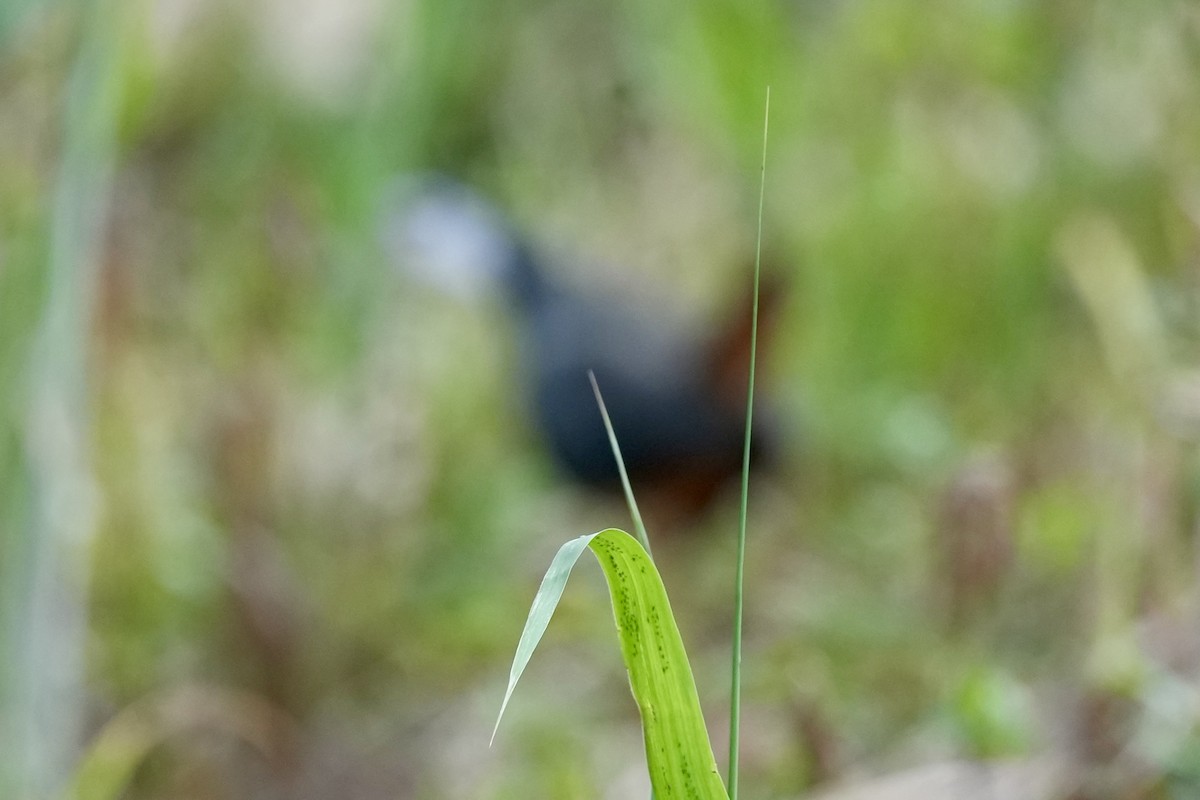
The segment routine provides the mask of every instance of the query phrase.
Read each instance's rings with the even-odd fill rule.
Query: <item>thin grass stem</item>
[[[651,554],[649,539],[633,493],[615,433],[601,393],[593,371],[589,370],[588,375],[606,430],[613,453],[616,460],[625,496],[639,540],[648,553]]]
[[[605,427],[618,468],[623,489],[639,540],[649,556],[653,558],[647,532],[635,499],[627,473],[613,426],[593,371],[589,369],[588,375]],[[650,800],[655,800],[655,793],[651,789]]]
[[[763,211],[765,191],[765,173],[769,116],[770,87],[768,85],[765,104],[755,260],[749,369],[742,471],[742,480],[735,585],[731,691],[730,732],[730,749],[727,784],[730,800],[738,799],[741,687],[741,674],[743,619],[744,573],[752,425],[753,415],[759,305]]]

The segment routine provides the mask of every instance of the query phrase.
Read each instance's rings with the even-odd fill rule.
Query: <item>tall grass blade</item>
[[[738,770],[740,727],[742,638],[744,571],[751,443],[755,381],[761,262],[762,225],[765,188],[765,173],[769,116],[770,87],[767,86],[765,105],[754,277],[750,354],[742,472],[741,497],[735,583],[735,603],[731,679],[730,744],[728,772],[728,785],[730,797],[734,800],[738,797]]]
[[[593,370],[588,369],[588,375],[601,415],[615,460],[617,464],[624,493],[639,540],[648,553],[652,554],[647,532],[643,521],[631,486],[615,432]],[[657,800],[653,789],[650,794],[650,800]]]
[[[93,472],[90,380],[93,376],[91,322],[113,179],[119,156],[119,119],[126,92],[120,67],[132,29],[129,4],[78,3],[79,42],[62,96],[63,104],[53,199],[47,208],[44,300],[21,374],[24,386],[0,386],[0,402],[24,406],[12,419],[21,419],[21,429],[0,429],[0,454],[6,475],[16,476],[19,488],[4,491],[19,504],[14,514],[0,508],[0,528],[15,522],[12,534],[0,533],[0,690],[0,797],[48,797],[68,779],[85,724],[88,629],[88,553],[98,525],[97,488]],[[21,449],[5,453],[19,440]],[[12,22],[11,9],[0,13]]]
[[[639,540],[648,553],[652,553],[647,533],[635,499],[613,426],[593,371],[589,369],[588,376],[592,386],[618,468],[624,493]]]
[[[536,595],[513,662],[510,679],[496,724],[497,728],[515,688],[560,599],[572,568],[584,550],[589,548],[597,558],[608,583],[619,638],[634,698],[640,709],[651,785],[658,798],[699,798],[703,800],[727,800],[704,723],[690,665],[659,574],[645,548],[629,534],[617,529],[609,529],[568,541],[557,553]]]

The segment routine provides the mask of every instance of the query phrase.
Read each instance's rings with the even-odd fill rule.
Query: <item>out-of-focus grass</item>
[[[1187,3],[644,3],[419,2],[122,3],[115,166],[87,358],[91,464],[99,485],[99,534],[80,560],[91,568],[87,673],[89,730],[151,691],[201,679],[257,693],[298,720],[295,760],[271,766],[215,737],[181,738],[159,748],[137,775],[132,796],[262,796],[273,780],[361,797],[631,796],[639,790],[637,726],[619,675],[582,662],[611,664],[602,586],[584,584],[544,643],[544,675],[576,675],[570,695],[549,693],[512,714],[512,735],[495,753],[482,750],[507,658],[544,558],[520,563],[509,544],[557,541],[624,520],[620,504],[601,505],[560,485],[523,419],[508,320],[499,306],[465,307],[399,277],[376,247],[379,197],[397,172],[445,168],[479,185],[543,240],[581,258],[562,267],[569,278],[628,289],[683,314],[717,312],[751,253],[762,89],[772,85],[772,161],[765,240],[771,261],[795,279],[790,312],[763,374],[798,433],[789,468],[762,485],[749,525],[743,788],[782,797],[852,765],[875,771],[949,753],[1038,752],[1053,745],[1038,716],[1047,687],[1066,685],[1141,701],[1172,685],[1155,671],[1166,655],[1132,635],[1130,623],[1171,621],[1195,578],[1200,98],[1197,13]],[[85,34],[76,5],[24,3],[0,13],[0,568],[8,575],[32,532],[31,454],[23,447],[38,320],[49,289],[54,186],[63,161],[67,77]],[[734,514],[725,506],[696,538],[663,546],[661,571],[678,607],[706,709],[724,706],[727,634],[703,623],[727,598]],[[1150,373],[1130,322],[1135,304],[1153,316],[1162,348]],[[1191,734],[1153,751],[1159,769],[1185,775]],[[5,621],[20,604],[21,582],[4,584]],[[1123,269],[1136,276],[1137,298],[1111,288]],[[1116,247],[1131,254],[1116,273],[1105,261]]]

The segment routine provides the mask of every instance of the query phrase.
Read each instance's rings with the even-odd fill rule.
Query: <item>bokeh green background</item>
[[[773,92],[763,240],[770,266],[789,280],[785,318],[764,354],[763,383],[789,430],[783,465],[753,485],[748,576],[743,797],[797,797],[843,780],[956,758],[1062,758],[1102,796],[1187,798],[1200,794],[1200,614],[1196,607],[1200,404],[1200,6],[1182,1],[535,2],[531,0],[116,0],[99,3],[9,1],[0,15],[0,795],[47,798],[78,769],[79,752],[112,720],[136,715],[157,745],[138,763],[125,797],[629,798],[645,792],[640,741],[600,576],[582,569],[518,693],[495,748],[486,743],[526,608],[549,557],[564,539],[627,519],[622,504],[571,488],[548,461],[524,412],[511,318],[499,302],[454,300],[405,277],[379,245],[389,191],[399,175],[442,170],[478,186],[561,260],[561,276],[703,328],[749,280],[765,87]],[[735,513],[727,495],[708,518],[664,542],[659,555],[722,754]]]

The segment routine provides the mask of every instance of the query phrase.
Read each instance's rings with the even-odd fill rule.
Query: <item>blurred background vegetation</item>
[[[50,798],[76,776],[94,792],[128,781],[125,798],[622,798],[646,796],[640,737],[600,576],[581,569],[492,749],[486,745],[515,643],[540,574],[564,539],[628,519],[622,504],[572,488],[548,460],[524,411],[509,318],[500,303],[456,301],[404,278],[379,247],[383,200],[398,174],[442,170],[480,187],[537,239],[571,255],[563,272],[704,325],[749,278],[764,90],[773,87],[764,238],[771,265],[791,280],[786,314],[760,374],[790,430],[782,466],[751,487],[742,781],[745,798],[813,795],[867,776],[973,760],[1056,770],[1055,797],[1200,797],[1200,612],[1197,605],[1200,400],[1200,6],[1190,2],[981,0],[596,3],[579,0],[118,0],[102,3],[8,0],[0,12],[0,796]],[[735,515],[731,494],[705,519],[656,551],[691,653],[718,753],[723,756]],[[98,735],[106,754],[80,766]],[[862,797],[904,797],[881,783]]]

